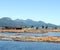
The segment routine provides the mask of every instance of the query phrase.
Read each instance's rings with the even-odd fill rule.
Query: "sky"
[[[35,21],[43,21],[47,23],[52,23],[53,24],[60,25],[60,0],[0,0],[0,18],[5,17],[9,17],[13,19],[22,19],[26,20],[27,19],[31,19]]]

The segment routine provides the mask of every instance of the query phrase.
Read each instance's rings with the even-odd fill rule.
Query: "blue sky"
[[[52,23],[58,25],[60,25],[60,0],[0,0],[0,18],[5,17],[9,17],[13,19],[18,19],[16,18],[21,19],[25,19],[23,20],[27,19],[31,19],[37,21],[43,21],[47,23]]]

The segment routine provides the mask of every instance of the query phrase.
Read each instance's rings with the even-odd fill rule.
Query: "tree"
[[[57,29],[57,27],[54,28]]]
[[[38,29],[38,27],[35,28]]]
[[[44,29],[44,26],[42,26],[42,29]]]
[[[47,29],[49,27],[47,26],[44,28]]]
[[[31,27],[32,28],[34,28],[33,24]]]

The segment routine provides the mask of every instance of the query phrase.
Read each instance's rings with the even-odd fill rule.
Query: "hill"
[[[42,21],[34,21],[30,19],[24,20],[17,19],[15,20],[10,19],[12,18],[5,17],[4,18],[0,18],[0,27],[7,26],[34,26],[38,27],[45,26],[52,27],[56,27],[57,25],[49,23],[46,23]]]

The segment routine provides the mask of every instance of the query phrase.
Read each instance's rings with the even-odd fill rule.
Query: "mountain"
[[[11,18],[5,17],[3,18],[1,18],[0,21],[0,27],[5,26],[32,26],[32,25],[37,27],[46,26],[51,27],[55,27],[58,26],[50,23],[46,23],[42,21],[34,21],[30,19],[24,20],[19,19],[13,20]]]
[[[15,24],[15,22],[11,19],[7,17],[3,17],[5,18],[1,18],[0,21],[0,26],[14,26]]]

